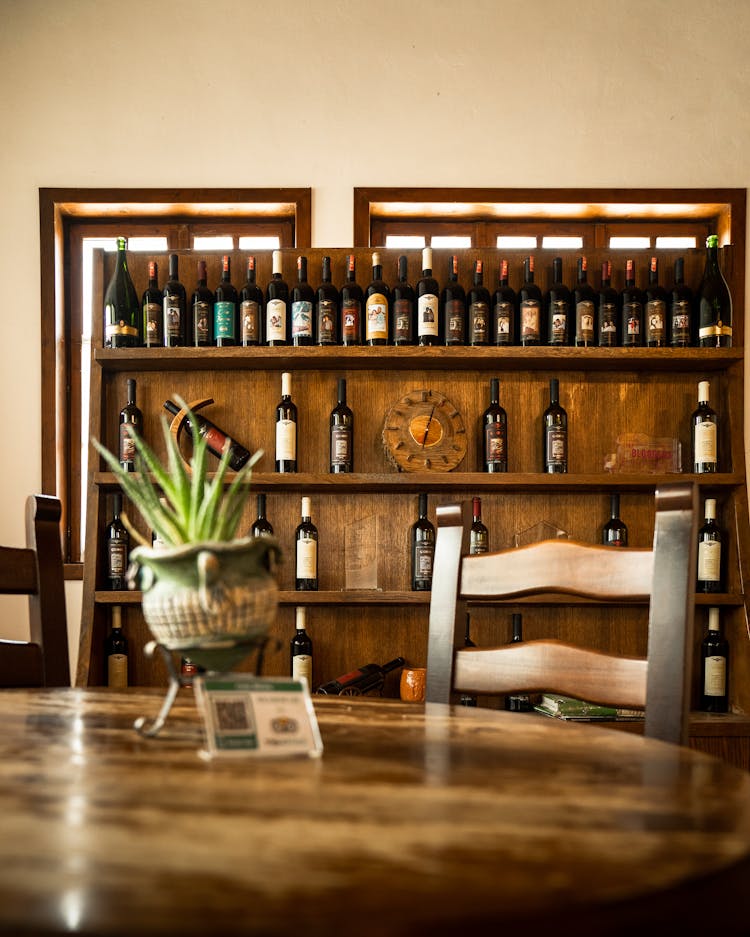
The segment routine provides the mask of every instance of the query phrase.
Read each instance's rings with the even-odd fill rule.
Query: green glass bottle
[[[703,277],[698,294],[699,324],[699,339],[698,343],[700,347],[732,347],[732,301],[730,291],[721,271],[718,259],[718,235],[708,235],[706,242],[706,262]]]
[[[122,347],[132,347],[141,345],[140,325],[141,309],[140,300],[128,271],[126,249],[126,238],[117,237],[117,263],[104,296],[104,319],[105,347],[115,348]]]

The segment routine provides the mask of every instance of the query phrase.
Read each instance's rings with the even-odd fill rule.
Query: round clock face
[[[408,394],[395,404],[387,414],[382,435],[387,456],[396,467],[405,471],[426,471],[441,472],[450,471],[458,466],[466,454],[467,444],[466,432],[459,411],[444,395],[430,390],[417,390]]]

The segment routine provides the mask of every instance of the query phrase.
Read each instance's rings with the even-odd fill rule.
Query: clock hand
[[[437,405],[433,405],[428,421],[423,438],[422,443],[422,448],[425,447],[434,413]]]

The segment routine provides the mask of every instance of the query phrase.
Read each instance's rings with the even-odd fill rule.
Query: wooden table
[[[750,923],[746,900],[750,883],[750,775],[706,755],[590,725],[573,725],[521,714],[435,707],[369,699],[315,698],[325,750],[321,759],[229,763],[200,760],[201,728],[190,690],[183,690],[162,736],[148,741],[131,730],[135,716],[155,713],[160,699],[153,692],[85,690],[0,691],[0,817],[0,934],[163,935],[398,935],[555,934],[642,934],[743,933]],[[744,928],[731,929],[742,910]]]

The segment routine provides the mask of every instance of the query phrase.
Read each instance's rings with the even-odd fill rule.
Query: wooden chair
[[[453,693],[496,694],[549,691],[610,705],[645,709],[645,733],[650,736],[686,745],[690,691],[697,522],[697,486],[682,484],[657,489],[653,549],[615,548],[556,539],[482,555],[466,556],[471,517],[470,504],[439,506],[429,623],[426,702],[448,703]],[[548,640],[522,642],[497,648],[463,648],[466,600],[508,599],[538,593],[564,593],[611,602],[649,599],[648,660],[624,658]]]
[[[61,504],[57,498],[41,495],[28,496],[26,507],[26,548],[0,547],[0,594],[27,594],[29,598],[30,642],[0,640],[0,687],[49,686],[70,686],[68,643],[63,567],[60,533]]]

